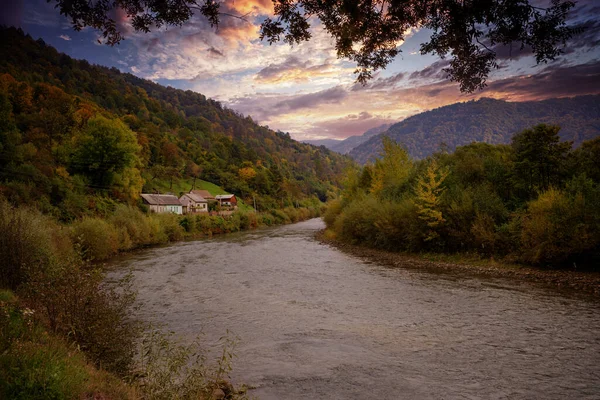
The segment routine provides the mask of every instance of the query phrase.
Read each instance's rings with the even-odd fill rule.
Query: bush
[[[228,381],[230,372],[232,368],[233,350],[235,346],[235,341],[226,336],[221,339],[222,352],[215,365],[208,364],[198,339],[189,345],[185,345],[175,341],[173,334],[166,334],[160,331],[151,331],[145,338],[139,351],[140,359],[138,365],[140,366],[138,388],[145,398],[157,400],[186,399],[210,399],[221,398],[242,400],[248,398],[244,387],[239,390],[235,389]]]
[[[72,224],[72,235],[73,241],[79,245],[85,259],[92,260],[105,260],[117,253],[119,249],[119,232],[110,224],[103,219],[99,218],[85,218]]]
[[[137,209],[126,205],[119,205],[109,219],[110,223],[119,230],[119,248],[122,250],[128,250],[132,248],[136,248],[146,246],[158,242],[156,228],[152,223],[151,218],[141,212]]]
[[[50,330],[76,343],[79,349],[85,352],[97,366],[123,376],[131,369],[136,341],[140,332],[140,325],[129,317],[135,297],[128,279],[112,284],[104,282],[104,276],[99,270],[86,268],[82,263],[75,259],[52,266],[48,271],[39,271],[29,274],[27,283],[23,285],[22,293],[26,301],[47,323]]]
[[[270,211],[273,217],[276,224],[283,224],[290,223],[291,221],[287,214],[281,210],[275,209]]]
[[[0,286],[15,289],[25,280],[27,270],[32,268],[45,269],[52,260],[69,257],[73,253],[71,241],[63,228],[48,217],[41,215],[38,211],[27,208],[14,208],[5,201],[0,200]]]
[[[54,335],[46,333],[33,310],[19,306],[16,298],[10,292],[2,291],[0,295],[0,340],[2,344],[0,351],[0,398],[7,399],[66,399],[101,398],[120,399],[133,398],[133,391],[115,377],[104,372],[96,370],[88,364],[84,356],[75,348]]]
[[[170,213],[165,213],[163,214],[152,214],[151,218],[158,222],[160,229],[164,234],[169,242],[172,242],[182,240],[184,236],[184,228],[180,224],[180,218],[178,215]]]
[[[343,204],[340,199],[336,199],[327,203],[326,209],[323,216],[323,219],[327,227],[332,227],[335,221],[340,214],[343,210]]]
[[[598,211],[586,206],[586,198],[581,192],[570,196],[564,192],[556,189],[550,188],[536,199],[528,203],[527,209],[522,218],[521,247],[522,252],[521,257],[523,261],[535,264],[559,264],[572,261],[578,258],[588,258],[587,262],[593,262],[590,257],[597,255],[597,249],[600,244],[600,233],[597,226],[598,216]],[[589,257],[585,257],[586,253]]]

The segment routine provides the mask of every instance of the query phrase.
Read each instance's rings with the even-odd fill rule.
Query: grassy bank
[[[333,232],[328,229],[317,233],[316,237],[321,242],[335,247],[344,252],[385,266],[403,268],[415,269],[436,272],[457,272],[471,275],[504,278],[513,278],[559,288],[581,291],[600,296],[600,273],[587,271],[565,270],[548,269],[511,263],[483,257],[477,254],[459,254],[394,252],[349,243],[338,240]]]
[[[239,210],[229,216],[151,214],[134,207],[120,205],[107,217],[87,217],[69,224],[65,224],[32,208],[22,207],[17,208],[4,201],[0,201],[0,289],[4,290],[0,299],[0,328],[2,332],[0,358],[0,398],[78,399],[83,398],[204,399],[215,398],[236,399],[245,398],[245,391],[235,389],[228,381],[234,340],[226,339],[223,344],[223,355],[217,360],[210,363],[196,342],[193,346],[179,346],[173,337],[166,336],[134,319],[135,293],[128,278],[116,283],[107,283],[97,261],[106,260],[120,252],[181,240],[300,221],[320,215],[319,204],[258,213]]]

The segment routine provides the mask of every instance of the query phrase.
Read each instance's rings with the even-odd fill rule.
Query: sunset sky
[[[331,40],[316,20],[312,23],[313,40],[294,47],[283,44],[269,45],[258,39],[259,24],[272,10],[271,0],[246,0],[224,1],[222,10],[239,15],[248,13],[248,22],[224,16],[218,29],[211,28],[203,17],[196,16],[181,28],[163,28],[147,34],[132,32],[124,15],[116,15],[127,39],[115,47],[103,45],[100,34],[91,29],[75,32],[64,17],[45,0],[10,1],[0,3],[0,24],[20,26],[35,38],[41,37],[49,44],[74,57],[110,67],[177,88],[196,91],[211,97],[269,127],[288,132],[296,139],[335,138],[339,139],[358,134],[383,123],[396,122],[411,115],[443,105],[484,96],[517,101],[600,93],[600,0],[580,0],[570,18],[571,24],[586,27],[585,32],[568,43],[565,54],[552,63],[537,65],[529,52],[504,49],[497,50],[501,68],[493,73],[487,89],[471,95],[460,94],[457,84],[449,82],[442,70],[446,65],[445,61],[430,55],[419,55],[419,44],[427,40],[430,32],[424,29],[411,31],[400,48],[402,52],[386,70],[380,72],[365,86],[355,83],[354,64],[337,58]]]

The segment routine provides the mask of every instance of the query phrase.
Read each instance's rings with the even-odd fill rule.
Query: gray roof
[[[148,204],[153,205],[177,205],[182,206],[179,200],[176,196],[172,195],[162,194],[141,194],[141,196]]]
[[[215,198],[218,199],[230,199],[234,197],[234,195],[232,194],[226,194],[222,195],[216,195]]]
[[[215,197],[207,190],[193,190],[189,192],[192,193],[199,195],[208,200],[215,199]]]
[[[206,203],[207,201],[204,197],[199,194],[191,192],[183,195],[182,197],[186,196],[190,198],[192,200],[197,203]]]

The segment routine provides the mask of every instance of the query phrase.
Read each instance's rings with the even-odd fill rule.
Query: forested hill
[[[14,28],[1,28],[0,34],[0,112],[3,116],[0,131],[0,191],[7,197],[22,201],[28,196],[40,199],[50,208],[65,210],[67,200],[76,203],[86,202],[81,199],[67,199],[80,189],[81,195],[94,191],[108,193],[109,197],[132,201],[141,190],[148,191],[154,190],[153,182],[185,177],[208,180],[245,199],[255,196],[264,209],[316,196],[325,201],[328,192],[337,186],[342,172],[350,160],[334,152],[295,141],[286,133],[271,130],[201,94],[162,86],[115,69],[90,64],[84,60],[76,60]],[[113,136],[102,143],[115,142],[114,154],[103,154],[100,161],[92,150],[100,148],[92,140],[106,130]]]
[[[560,135],[562,140],[574,141],[574,148],[584,141],[589,140],[600,135],[600,95],[525,102],[509,102],[485,98],[479,100],[449,105],[413,116],[391,126],[384,134],[405,146],[412,157],[423,158],[445,146],[450,152],[459,146],[475,142],[483,142],[493,144],[509,143],[513,135],[525,129],[540,123],[554,124],[561,126]],[[381,134],[354,148],[349,154],[358,162],[363,163],[378,156],[382,149]]]

